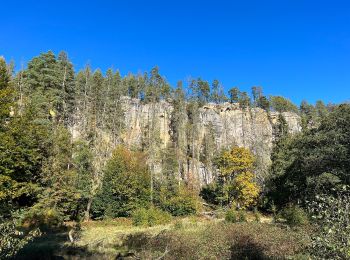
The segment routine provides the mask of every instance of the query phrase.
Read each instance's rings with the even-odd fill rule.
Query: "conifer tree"
[[[252,88],[253,104],[256,106],[258,106],[260,98],[264,95],[263,94],[262,87],[258,86],[253,86]]]
[[[238,103],[239,101],[239,94],[240,92],[238,88],[236,87],[234,87],[229,90],[230,102],[233,103]]]

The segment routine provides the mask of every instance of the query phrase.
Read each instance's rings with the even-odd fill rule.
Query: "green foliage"
[[[38,118],[48,119],[51,115],[58,121],[62,121],[68,123],[73,107],[73,102],[74,84],[73,86],[74,74],[73,67],[65,53],[61,52],[57,59],[53,52],[49,51],[47,53],[43,53],[31,60],[28,64],[28,68],[23,73],[25,84],[25,94],[29,96],[36,107],[36,114]]]
[[[226,102],[227,100],[227,98],[224,92],[223,87],[220,82],[216,79],[214,81],[213,79],[212,86],[211,101],[218,104],[221,103]]]
[[[249,95],[248,96],[247,92],[240,92],[238,97],[238,101],[240,106],[240,108],[245,109],[250,107],[251,105],[251,101]]]
[[[133,225],[138,226],[150,226],[161,225],[169,223],[171,220],[171,216],[170,214],[155,207],[152,207],[148,209],[143,208],[135,209],[137,210],[133,211],[131,216],[133,221]]]
[[[275,138],[274,143],[276,144],[278,143],[280,139],[287,137],[288,137],[289,131],[288,124],[284,116],[280,113],[278,116],[277,121],[277,123],[275,124],[273,129]]]
[[[191,215],[196,213],[199,205],[198,200],[198,195],[194,192],[189,190],[189,189],[178,176],[178,162],[176,161],[176,157],[175,150],[172,146],[168,146],[163,153],[162,168],[162,173],[163,179],[155,181],[155,202],[159,207],[175,216]]]
[[[350,198],[348,189],[345,189],[332,195],[325,194],[316,196],[315,199],[308,203],[308,209],[311,216],[312,220],[316,225],[316,229],[311,237],[312,241],[310,247],[310,253],[317,259],[350,259],[350,243],[349,239],[350,235]]]
[[[9,118],[10,114],[11,106],[13,106],[13,96],[14,92],[10,85],[10,78],[11,80],[10,74],[9,74],[7,65],[3,57],[0,57],[0,130],[2,129],[5,121]]]
[[[259,97],[259,98],[257,102],[257,106],[267,111],[271,110],[270,109],[270,102],[267,97],[263,96]]]
[[[229,90],[230,102],[233,103],[238,103],[239,97],[239,89],[236,87],[234,87]]]
[[[20,217],[23,226],[31,228],[38,228],[43,231],[54,230],[52,229],[57,229],[63,226],[64,217],[63,213],[53,208],[45,208],[39,203],[32,207]]]
[[[314,106],[308,103],[307,101],[303,100],[301,103],[300,107],[301,119],[301,125],[303,130],[306,130],[311,128],[315,128],[317,125],[318,118],[317,117],[317,113]]]
[[[73,163],[75,171],[74,187],[77,192],[76,201],[77,199],[77,206],[76,210],[75,215],[81,215],[81,211],[87,207],[88,200],[93,196],[94,184],[93,156],[90,148],[86,141],[78,140],[73,145],[72,151]]]
[[[101,188],[100,190],[94,199],[92,207],[93,215],[96,218],[100,218],[106,216],[105,212],[107,208],[111,218],[112,217],[129,216],[136,208],[148,206],[150,202],[150,174],[147,167],[145,155],[140,152],[133,152],[121,146],[116,148],[111,158],[107,163]]]
[[[180,190],[176,193],[163,201],[161,201],[161,208],[170,213],[174,216],[184,216],[196,214],[198,210],[199,206],[199,202],[196,194],[187,190],[184,188],[180,188]]]
[[[237,214],[238,212],[236,210],[230,209],[226,212],[225,217],[225,221],[233,223],[238,222],[238,214]]]
[[[259,102],[261,98],[262,96],[263,98],[263,92],[262,87],[258,86],[253,86],[252,89],[252,96],[254,104],[255,105],[259,106]]]
[[[301,226],[305,225],[309,223],[308,216],[307,214],[301,207],[293,205],[286,206],[279,214],[286,222],[289,225],[293,227],[296,226]]]
[[[156,67],[148,73],[122,77],[118,71],[108,70],[105,75],[101,70],[93,71],[88,67],[76,74],[67,54],[63,52],[57,55],[50,51],[33,58],[28,64],[27,68],[15,75],[4,59],[0,58],[0,213],[6,223],[0,225],[1,236],[1,257],[13,255],[27,240],[26,236],[18,235],[15,227],[7,221],[14,218],[13,211],[19,209],[23,210],[22,222],[29,227],[40,227],[46,229],[58,227],[66,220],[78,220],[93,201],[92,210],[94,218],[110,218],[133,215],[136,224],[149,226],[169,222],[169,213],[175,216],[193,215],[199,211],[199,200],[195,191],[194,168],[185,170],[184,166],[188,160],[198,159],[209,171],[215,171],[214,165],[220,170],[215,182],[202,189],[201,194],[204,199],[213,204],[238,208],[248,208],[255,205],[260,191],[253,173],[255,164],[254,157],[247,149],[238,147],[222,152],[214,162],[216,147],[212,125],[206,126],[203,137],[199,128],[201,106],[208,102],[221,103],[227,101],[222,85],[215,79],[211,85],[200,77],[189,83],[190,93],[187,97],[181,85],[174,91]],[[302,201],[320,192],[326,193],[327,198],[319,203],[320,209],[313,214],[317,217],[318,232],[314,247],[330,257],[347,257],[348,243],[344,242],[348,232],[346,218],[348,213],[331,207],[331,203],[348,208],[347,203],[339,202],[343,197],[333,195],[345,184],[349,184],[350,154],[349,150],[350,106],[344,104],[331,109],[318,100],[315,107],[303,101],[300,107],[303,133],[289,137],[287,123],[281,112],[298,112],[296,107],[288,100],[279,96],[268,99],[263,95],[261,87],[252,87],[253,105],[248,94],[234,87],[229,91],[231,103],[238,103],[242,109],[248,109],[252,106],[280,112],[274,128],[275,146],[272,155],[271,177],[268,184],[268,198],[282,208],[286,203]],[[156,102],[164,100],[172,103],[174,109],[170,117],[171,143],[163,150],[156,113],[152,114],[147,129],[143,129],[142,148],[145,153],[132,151],[119,146],[105,165],[110,152],[109,148],[125,141],[125,122],[124,99],[138,98],[152,109]],[[281,213],[290,225],[297,225],[305,221],[305,215],[300,208],[286,208]],[[244,238],[235,237],[235,244],[227,248],[243,244],[245,248],[257,246],[257,252],[266,245],[255,240],[258,236],[244,233]],[[82,128],[80,140],[73,142],[69,127],[75,124]],[[244,213],[231,210],[227,214],[227,218],[234,222],[244,220]],[[174,250],[180,257],[182,248],[175,243]],[[163,171],[158,175],[155,169],[159,162]],[[196,238],[189,237],[190,244],[196,245]],[[209,250],[204,251],[204,255],[195,255],[205,259]],[[222,233],[213,232],[213,240]],[[324,225],[328,228],[325,232],[319,228]],[[219,249],[214,257],[222,256]],[[182,184],[181,179],[186,179],[187,185]],[[232,251],[230,257],[237,256]]]
[[[277,205],[282,206],[289,202],[293,202],[302,201],[318,192],[324,192],[328,193],[333,189],[338,189],[343,185],[349,184],[350,154],[350,149],[349,145],[350,137],[350,105],[344,104],[337,107],[327,116],[323,119],[318,127],[305,131],[301,134],[290,137],[282,138],[275,146],[272,155],[271,177],[268,185],[270,190],[269,197],[275,201]]]
[[[262,217],[260,212],[255,208],[254,209],[253,213],[255,222],[260,223],[261,221],[261,217]]]
[[[180,230],[184,228],[184,224],[182,220],[180,219],[181,220],[176,220],[174,223],[174,229],[176,230]]]
[[[60,212],[65,217],[65,221],[71,219],[75,208],[76,208],[76,202],[80,196],[79,192],[76,188],[75,184],[78,176],[76,171],[73,166],[72,154],[73,146],[71,142],[71,137],[68,129],[60,125],[52,129],[52,136],[50,136],[51,144],[51,148],[46,159],[43,160],[42,169],[42,183],[45,189],[40,195],[40,199],[38,202],[42,208],[53,208]]]
[[[247,220],[247,215],[245,211],[242,210],[228,209],[225,215],[225,221],[232,223],[241,222],[246,222]]]
[[[202,187],[202,188],[200,192],[200,196],[208,203],[215,205],[221,205],[227,201],[223,195],[224,195],[223,185],[221,185],[217,182],[212,182]]]
[[[141,259],[152,259],[160,257],[166,253],[166,259],[308,259],[307,257],[303,258],[293,258],[300,257],[308,242],[307,234],[301,231],[296,231],[291,229],[287,230],[273,225],[257,223],[213,223],[198,229],[192,229],[187,230],[186,228],[180,229],[163,231],[158,235],[154,235],[146,233],[129,236],[125,243],[130,251],[133,251]],[[142,241],[142,243],[136,243],[136,241]]]
[[[272,110],[282,113],[283,112],[291,112],[298,113],[298,109],[296,105],[294,104],[288,99],[281,96],[270,96],[270,103]]]
[[[32,205],[41,189],[41,168],[43,159],[48,155],[48,130],[46,126],[36,121],[28,108],[21,117],[13,117],[6,126],[0,133],[0,139],[1,141],[0,148],[0,209],[1,215],[7,215],[11,209],[16,209],[26,207]]]
[[[18,230],[15,222],[11,220],[12,221],[5,221],[1,220],[0,225],[0,259],[12,259],[17,253],[17,252],[36,237],[40,235],[40,231],[36,229],[26,233],[23,231]]]

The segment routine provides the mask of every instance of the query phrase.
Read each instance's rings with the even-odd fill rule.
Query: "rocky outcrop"
[[[198,118],[196,125],[196,135],[195,140],[191,139],[184,132],[184,142],[186,146],[193,146],[195,151],[192,156],[184,155],[180,169],[184,172],[178,175],[185,179],[192,178],[200,185],[211,182],[216,171],[201,161],[202,148],[204,144],[206,135],[212,134],[214,139],[215,152],[219,151],[223,148],[227,148],[233,145],[243,146],[248,148],[256,155],[258,168],[257,174],[261,182],[263,182],[270,164],[270,155],[272,150],[274,138],[274,127],[277,123],[278,113],[273,111],[268,113],[264,110],[259,108],[241,109],[238,104],[232,104],[228,103],[220,104],[214,104],[210,103],[198,109]],[[164,101],[153,104],[143,104],[140,100],[123,97],[122,101],[125,119],[125,126],[121,138],[122,142],[130,147],[141,148],[151,127],[156,134],[158,151],[164,149],[172,140],[171,120],[173,109],[171,103]],[[289,112],[284,112],[283,115],[288,125],[290,133],[301,131],[300,118],[297,114]],[[155,158],[153,163],[155,171],[161,173],[162,163],[160,158]],[[75,126],[75,137],[79,136],[79,126]],[[188,120],[187,116],[182,123],[185,127]]]

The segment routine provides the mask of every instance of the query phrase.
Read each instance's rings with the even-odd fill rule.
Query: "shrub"
[[[135,210],[132,214],[133,225],[138,226],[152,226],[164,224],[169,223],[171,220],[171,216],[170,214],[159,209],[154,207],[152,207],[148,209],[142,208]]]
[[[241,210],[238,212],[239,221],[242,222],[247,222],[247,215],[245,211]]]
[[[311,217],[316,227],[311,236],[312,242],[310,248],[311,254],[317,259],[350,259],[350,239],[349,241],[350,233],[350,195],[349,191],[342,191],[334,196],[326,195],[317,196],[314,200],[310,202],[308,206]]]
[[[188,196],[183,196],[179,195],[169,199],[169,200],[165,202],[163,206],[164,210],[168,211],[169,212],[174,216],[183,216],[196,214],[197,210],[197,201],[195,198]]]
[[[246,212],[241,210],[239,211],[231,209],[230,209],[226,212],[225,219],[228,222],[234,223],[239,222],[246,222],[247,220]]]
[[[42,230],[49,230],[58,228],[62,227],[63,223],[63,218],[62,214],[58,211],[54,209],[48,208],[50,209],[44,209],[40,207],[33,207],[21,217],[22,224],[26,227],[30,227],[39,228]]]
[[[202,187],[201,191],[200,192],[200,196],[208,203],[215,205],[219,205],[226,202],[226,199],[224,202],[222,186],[219,185],[215,182],[213,182]]]
[[[238,222],[238,220],[237,211],[230,209],[226,212],[225,219],[225,221],[233,223]]]
[[[184,226],[182,220],[176,220],[176,222],[174,224],[174,229],[177,230],[183,229]]]
[[[308,216],[304,210],[298,206],[288,206],[282,210],[280,214],[283,219],[285,219],[287,224],[291,226],[300,226],[308,224]]]
[[[259,223],[261,220],[261,215],[259,211],[255,208],[253,213],[254,215],[254,220]]]
[[[122,146],[118,146],[113,153],[112,157],[108,161],[104,170],[104,176],[102,184],[99,191],[94,198],[91,208],[93,218],[99,219],[107,217],[111,218],[120,217],[129,217],[132,211],[141,207],[146,207],[149,205],[150,189],[150,173],[147,167],[145,154],[141,152],[137,152],[131,151]]]
[[[179,189],[172,193],[167,190],[162,190],[163,194],[160,195],[159,206],[164,210],[170,213],[174,216],[185,216],[192,215],[196,214],[200,205],[198,195],[184,187],[180,187]]]
[[[0,218],[0,259],[5,259],[14,257],[20,249],[24,247],[25,245],[36,237],[40,235],[40,232],[37,228],[29,232],[30,233],[19,232],[15,222],[13,220],[9,221],[4,221]]]
[[[133,225],[138,226],[144,226],[148,224],[148,214],[147,209],[143,208],[136,210],[132,213],[132,215]]]

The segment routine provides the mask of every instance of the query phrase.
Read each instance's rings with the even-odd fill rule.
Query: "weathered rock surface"
[[[259,178],[263,181],[268,167],[271,163],[270,156],[272,150],[274,137],[274,126],[277,122],[278,112],[272,112],[268,113],[260,108],[240,109],[238,104],[214,104],[210,103],[199,109],[199,119],[196,127],[197,131],[196,140],[191,140],[185,135],[184,142],[196,146],[196,156],[187,156],[185,162],[182,163],[182,178],[186,179],[193,178],[201,185],[212,181],[214,173],[212,169],[205,166],[200,160],[201,147],[203,146],[204,138],[210,128],[213,133],[215,141],[215,147],[217,151],[223,148],[229,147],[235,144],[249,148],[255,154],[259,168]],[[159,150],[164,149],[171,140],[171,128],[170,124],[173,108],[171,104],[164,101],[154,104],[142,104],[140,100],[124,97],[122,100],[125,118],[125,129],[121,137],[124,143],[130,147],[136,147],[140,148],[145,137],[145,131],[149,131],[152,123],[161,142],[157,144]],[[297,114],[289,112],[284,112],[283,115],[289,127],[289,131],[293,133],[301,131],[300,118]],[[159,159],[154,163],[156,172],[161,172],[161,162]],[[75,137],[79,136],[79,126],[75,126]]]

